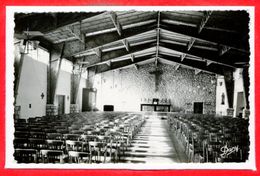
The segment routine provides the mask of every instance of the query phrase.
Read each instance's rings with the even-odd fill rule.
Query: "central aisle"
[[[148,116],[145,123],[141,129],[141,131],[137,134],[132,142],[132,145],[126,153],[127,154],[124,160],[127,163],[145,163],[154,164],[158,163],[163,164],[161,163],[169,164],[183,162],[187,162],[186,155],[178,149],[180,149],[177,143],[174,139],[169,133],[167,126],[167,120],[163,120],[160,116]]]

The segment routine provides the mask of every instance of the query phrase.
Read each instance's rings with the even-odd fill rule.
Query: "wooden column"
[[[61,54],[60,55],[58,68],[55,78],[55,83],[52,88],[53,92],[52,90],[52,94],[51,98],[52,102],[50,103],[54,104],[56,94],[58,81],[59,76],[60,72],[60,70],[61,66],[64,53],[65,45],[65,41],[62,46]]]
[[[82,72],[82,66],[81,64],[79,74],[77,74],[73,73],[72,77],[73,76],[72,80],[73,78],[72,82],[73,80],[72,85],[72,93],[71,104],[76,104],[77,102],[77,97],[80,84]]]

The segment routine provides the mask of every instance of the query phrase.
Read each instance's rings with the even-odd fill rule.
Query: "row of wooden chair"
[[[190,162],[242,162],[247,160],[249,151],[249,139],[248,124],[248,120],[236,118],[226,117],[218,117],[202,115],[185,115],[181,114],[177,115],[176,114],[168,117],[170,128],[175,134],[177,138],[184,148]],[[228,154],[226,151],[230,149],[234,150]]]
[[[42,162],[62,163],[67,162],[85,162],[89,163],[96,162],[106,162],[107,156],[115,162],[117,162],[127,149],[132,139],[144,122],[144,120],[141,115],[136,114],[110,113],[79,113],[81,114],[65,115],[62,117],[56,117],[30,118],[30,120],[24,121],[15,121],[15,134],[14,145],[15,151],[14,156],[17,162],[33,163]]]

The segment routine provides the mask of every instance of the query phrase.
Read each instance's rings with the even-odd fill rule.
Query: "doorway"
[[[245,92],[238,92],[237,95],[237,103],[236,112],[236,116],[242,118],[243,110],[245,108],[244,93]]]
[[[88,88],[83,88],[82,95],[82,109],[83,113],[85,111],[93,111],[96,107],[96,89]]]
[[[203,114],[203,102],[194,102],[194,114]]]
[[[65,112],[65,95],[57,95],[58,103],[58,115],[64,114]]]

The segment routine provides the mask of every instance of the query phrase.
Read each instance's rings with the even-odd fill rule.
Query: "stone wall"
[[[195,76],[194,70],[180,67],[177,71],[173,66],[167,65],[159,65],[158,69],[163,73],[158,76],[157,90],[155,84],[155,76],[149,73],[155,70],[154,64],[147,64],[149,65],[140,66],[137,71],[134,67],[126,69],[107,72],[95,75],[94,87],[97,88],[97,109],[102,110],[104,105],[114,105],[115,111],[140,111],[140,103],[151,103],[153,98],[158,98],[161,104],[163,101],[171,104],[171,111],[185,112],[189,112],[193,111],[193,102],[203,102],[204,108],[203,113],[207,114],[210,113],[215,113],[216,95],[216,86],[215,84],[216,80],[215,76],[202,72],[196,75]]]

